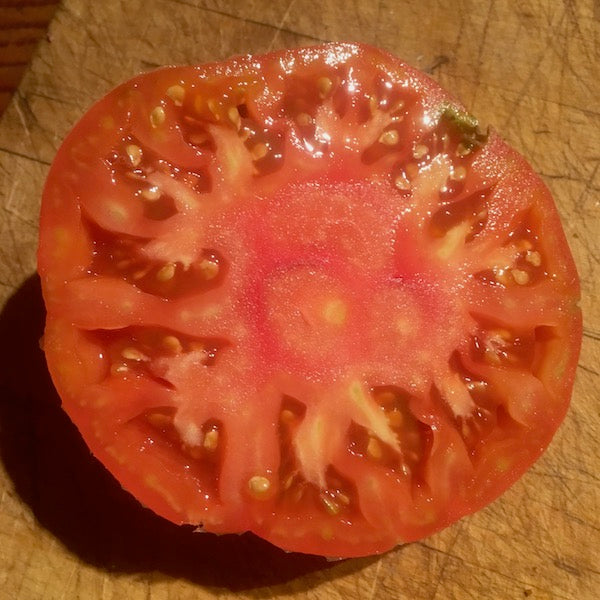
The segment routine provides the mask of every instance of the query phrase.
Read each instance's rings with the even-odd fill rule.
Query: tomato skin
[[[383,51],[355,44],[331,44],[193,67],[168,67],[127,81],[93,106],[62,143],[48,177],[41,207],[38,264],[48,314],[44,342],[49,369],[65,408],[94,454],[128,491],[163,518],[217,533],[251,531],[286,550],[340,557],[371,555],[426,536],[487,505],[515,482],[547,447],[568,409],[582,333],[577,272],[550,192],[528,164],[493,131],[481,132],[462,106],[432,80]]]

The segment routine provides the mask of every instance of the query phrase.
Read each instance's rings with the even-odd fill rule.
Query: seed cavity
[[[183,86],[179,85],[174,85],[169,87],[166,91],[166,95],[174,102],[176,106],[182,106],[185,96],[185,90]]]
[[[254,497],[258,499],[264,499],[269,493],[271,486],[270,480],[266,477],[258,475],[254,475],[256,476],[251,477],[248,483],[249,490]]]
[[[393,130],[388,130],[383,132],[380,136],[378,141],[382,144],[386,146],[391,146],[396,145],[399,141],[399,135],[397,130],[391,129]]]
[[[136,167],[140,165],[142,158],[142,151],[140,147],[134,144],[128,144],[125,149],[130,162],[133,167]]]
[[[150,115],[150,121],[153,128],[157,128],[165,122],[166,118],[166,114],[162,106],[156,106],[152,111]]]

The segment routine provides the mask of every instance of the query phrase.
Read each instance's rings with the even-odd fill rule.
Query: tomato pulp
[[[164,68],[122,84],[90,109],[60,147],[44,189],[38,263],[48,315],[43,348],[62,403],[94,454],[140,502],[174,523],[190,523],[215,533],[252,531],[284,549],[333,556],[364,556],[431,534],[492,501],[518,478],[546,448],[567,410],[581,338],[578,278],[550,193],[526,162],[493,131],[484,132],[462,106],[429,78],[380,50],[352,44],[331,44],[194,67]]]

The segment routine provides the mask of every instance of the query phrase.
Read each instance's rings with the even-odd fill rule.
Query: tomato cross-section
[[[549,192],[527,163],[492,131],[482,132],[471,115],[427,77],[380,50],[351,44],[332,44],[201,66],[164,68],[124,83],[91,108],[62,144],[46,183],[41,214],[39,266],[48,314],[44,343],[49,368],[65,408],[93,452],[128,490],[162,517],[218,533],[252,531],[285,549],[331,556],[366,556],[423,537],[484,506],[510,486],[545,449],[567,411],[581,336],[577,273]]]

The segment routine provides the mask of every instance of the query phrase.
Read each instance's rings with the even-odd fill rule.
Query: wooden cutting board
[[[600,357],[600,110],[600,2],[596,0],[436,0],[356,0],[350,3],[332,0],[118,0],[98,2],[66,0],[60,7],[0,127],[0,599],[143,599],[263,598],[550,599],[592,600],[600,597],[599,415]],[[94,99],[138,72],[168,63],[196,63],[239,54],[327,41],[354,40],[382,46],[429,73],[462,98],[483,123],[491,123],[531,161],[555,195],[582,279],[585,334],[571,411],[545,456],[508,493],[485,510],[422,542],[405,545],[381,557],[330,563],[318,558],[288,555],[250,536],[193,535],[163,521],[138,506],[90,457],[73,427],[59,409],[37,343],[44,321],[38,280],[34,276],[38,210],[42,183],[61,139]]]

